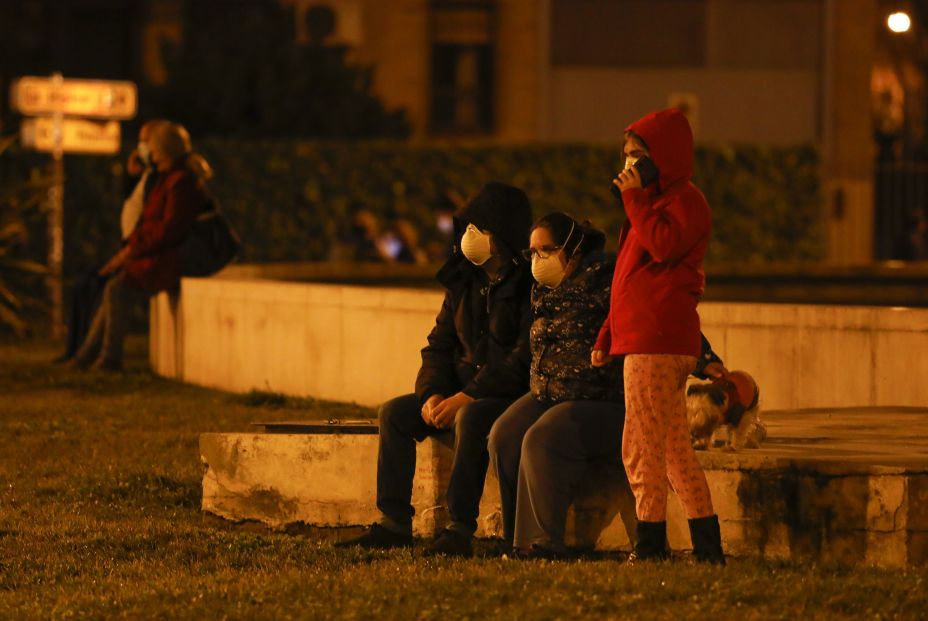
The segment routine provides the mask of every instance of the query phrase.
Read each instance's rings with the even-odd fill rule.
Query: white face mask
[[[536,255],[532,260],[532,273],[534,278],[541,284],[553,289],[559,286],[563,280],[565,275],[565,269],[559,258],[559,253],[555,253],[546,258],[542,258]]]
[[[138,157],[140,162],[147,167],[152,165],[151,157],[151,151],[149,145],[145,142],[139,142],[137,148]]]
[[[553,289],[558,287],[562,282],[566,274],[566,266],[562,264],[560,258],[561,250],[554,252],[546,257],[542,257],[537,254],[533,253],[532,260],[532,272],[534,279],[541,284]],[[571,228],[561,248],[567,245],[574,233],[575,227],[575,223],[571,223]],[[572,255],[571,260],[579,249],[579,243],[575,248]],[[583,236],[580,241],[582,244]]]
[[[461,249],[466,258],[475,265],[482,265],[488,261],[492,255],[490,244],[490,235],[483,233],[474,224],[469,224],[466,229],[461,241]]]

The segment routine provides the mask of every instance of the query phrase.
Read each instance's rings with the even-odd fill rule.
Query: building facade
[[[541,141],[620,141],[625,125],[651,110],[675,105],[687,110],[699,143],[815,144],[822,154],[822,219],[828,238],[828,259],[835,263],[860,263],[890,256],[880,249],[894,233],[887,229],[883,207],[875,209],[877,158],[902,158],[909,144],[924,143],[926,122],[925,70],[928,46],[916,23],[911,32],[898,36],[887,33],[885,14],[900,7],[928,13],[921,0],[211,0],[218,19],[270,5],[293,11],[295,33],[283,33],[298,42],[344,46],[355,60],[374,67],[374,89],[389,107],[406,110],[414,140],[457,139],[508,142]],[[69,76],[131,79],[155,87],[168,80],[166,58],[192,34],[184,31],[184,17],[196,0],[82,0],[78,2],[25,0],[0,9],[10,26],[4,38],[9,48],[0,62],[0,78],[5,84],[19,72],[42,72],[53,66]],[[928,202],[928,164],[918,178]],[[911,197],[901,194],[904,204],[894,210],[911,210]]]
[[[336,15],[346,15],[357,57],[376,66],[376,89],[388,103],[407,109],[417,139],[457,137],[506,141],[619,141],[627,123],[654,109],[677,105],[687,111],[699,142],[780,145],[807,143],[819,145],[823,162],[823,218],[828,237],[828,260],[834,263],[863,263],[874,259],[874,147],[871,82],[882,14],[878,0],[389,0],[327,0]],[[323,0],[290,0],[301,11]]]

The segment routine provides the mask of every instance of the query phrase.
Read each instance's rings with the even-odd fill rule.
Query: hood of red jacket
[[[687,181],[691,178],[693,169],[693,152],[694,140],[692,131],[684,114],[677,109],[667,109],[651,113],[630,125],[625,129],[640,136],[646,144],[651,158],[659,170],[660,192],[678,181]]]

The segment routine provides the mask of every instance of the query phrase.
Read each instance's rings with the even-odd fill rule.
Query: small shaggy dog
[[[698,450],[704,450],[713,445],[713,437],[718,429],[723,426],[728,430],[727,441],[721,442],[726,450],[738,450],[742,448],[757,448],[766,437],[766,429],[759,419],[759,390],[755,381],[750,375],[742,371],[733,371],[725,377],[706,382],[690,381],[687,387],[687,414],[692,444]]]

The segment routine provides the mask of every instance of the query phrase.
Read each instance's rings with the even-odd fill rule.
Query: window
[[[435,134],[483,134],[492,132],[494,121],[494,11],[490,2],[460,2],[443,1],[431,3],[431,82],[430,129]]]

